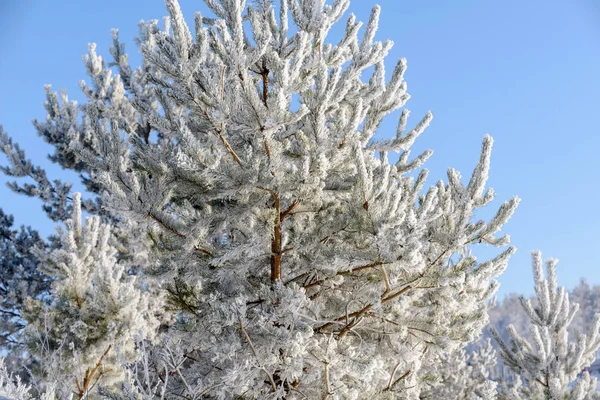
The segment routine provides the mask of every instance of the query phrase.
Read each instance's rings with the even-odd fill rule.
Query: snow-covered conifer
[[[0,400],[29,400],[32,398],[30,392],[30,387],[22,383],[19,377],[16,377],[10,374],[4,363],[4,359],[0,357]]]
[[[437,361],[423,367],[426,372],[423,378],[425,382],[424,387],[421,393],[422,398],[437,399],[493,400],[497,398],[497,383],[490,378],[490,373],[496,365],[496,352],[493,348],[490,339],[483,341],[478,341],[469,352],[463,348],[459,348],[452,352],[441,353]]]
[[[22,310],[27,298],[34,298],[39,299],[47,297],[50,284],[48,276],[37,269],[39,262],[32,250],[36,248],[44,249],[46,245],[37,232],[30,227],[13,228],[14,218],[5,214],[0,208],[0,354],[6,357],[5,364],[15,371],[25,362],[24,349],[21,333],[26,323],[22,316]]]
[[[542,253],[532,252],[536,302],[521,297],[522,306],[530,320],[532,341],[525,340],[512,325],[507,326],[511,341],[507,343],[494,328],[489,329],[500,347],[500,355],[505,364],[511,368],[521,378],[515,387],[503,391],[506,399],[586,400],[600,398],[596,391],[596,379],[591,377],[586,369],[594,362],[596,352],[600,346],[600,314],[597,313],[590,325],[587,335],[576,331],[575,341],[569,341],[568,328],[579,308],[578,304],[569,302],[569,293],[557,284],[556,268],[557,260],[552,258],[546,262],[546,278],[543,273]]]
[[[181,363],[173,373],[168,390],[193,396],[228,397],[318,397],[345,398],[375,394],[413,398],[419,395],[420,364],[475,339],[487,321],[485,302],[498,286],[492,279],[503,271],[513,248],[507,248],[490,261],[478,263],[468,250],[475,242],[503,246],[509,238],[494,236],[514,211],[519,199],[508,200],[489,222],[473,220],[475,210],[490,203],[495,194],[486,188],[492,140],[485,136],[480,160],[466,186],[457,171],[449,170],[448,179],[424,191],[427,170],[419,170],[431,151],[410,159],[410,147],[431,121],[431,113],[406,132],[408,112],[403,111],[394,139],[373,141],[380,120],[409,100],[403,77],[407,62],[400,60],[386,83],[384,59],[393,43],[374,40],[380,9],[375,7],[363,33],[352,14],[347,20],[345,34],[338,44],[327,43],[327,35],[349,6],[349,1],[281,1],[277,8],[266,3],[257,8],[236,0],[206,1],[216,18],[196,15],[194,33],[187,27],[176,0],[167,0],[168,17],[163,29],[154,21],[141,23],[140,47],[143,57],[142,68],[133,73],[119,45],[112,49],[120,75],[113,74],[93,45],[85,61],[91,82],[80,85],[89,101],[81,108],[85,123],[70,147],[91,171],[91,178],[101,189],[102,204],[112,213],[146,227],[155,243],[155,274],[162,283],[179,318],[169,332],[182,348]],[[401,154],[397,163],[389,163],[388,151]],[[299,97],[300,108],[293,106],[294,95]]]
[[[71,400],[73,396],[70,394],[62,398],[57,398],[54,391],[54,387],[51,386],[48,390],[41,393],[36,397],[33,395],[31,386],[23,383],[19,377],[11,374],[4,363],[4,361],[0,356],[0,400],[31,400],[35,399],[44,400]]]
[[[458,172],[450,168],[447,179],[425,190],[427,171],[422,168],[432,151],[411,158],[411,146],[432,120],[431,112],[409,130],[407,109],[402,110],[396,134],[389,140],[372,140],[384,116],[403,107],[409,97],[403,77],[407,61],[400,59],[387,81],[384,60],[393,42],[375,40],[380,9],[375,7],[363,32],[352,14],[346,20],[346,32],[338,43],[328,43],[328,33],[349,7],[349,0],[281,0],[277,6],[266,0],[249,6],[242,0],[205,0],[214,17],[196,14],[193,33],[186,23],[176,0],[166,0],[169,17],[162,28],[156,21],[142,22],[139,42],[143,66],[133,70],[114,31],[113,62],[107,65],[92,44],[84,61],[91,80],[80,84],[88,102],[78,107],[48,90],[48,121],[36,124],[41,135],[58,149],[52,160],[81,174],[87,188],[98,195],[99,202],[85,202],[87,211],[101,214],[109,224],[128,224],[118,235],[125,244],[117,251],[109,242],[111,228],[93,216],[82,227],[78,196],[71,207],[67,183],[51,182],[2,131],[0,141],[11,165],[3,170],[13,176],[34,176],[35,186],[12,186],[15,190],[44,199],[50,218],[63,221],[73,208],[74,215],[58,249],[42,256],[44,271],[56,277],[51,308],[32,302],[30,307],[31,329],[52,344],[43,351],[71,351],[80,370],[65,368],[79,386],[98,363],[115,367],[104,382],[126,380],[110,389],[158,398],[329,398],[419,398],[425,371],[421,366],[476,339],[487,320],[486,300],[498,289],[496,280],[515,248],[507,247],[491,260],[479,263],[469,249],[479,243],[505,247],[509,236],[495,236],[519,204],[516,197],[504,203],[490,221],[475,221],[475,211],[493,201],[494,192],[486,187],[493,139],[485,135],[480,158],[469,181],[464,185]],[[162,326],[164,347],[150,348],[123,373],[119,364],[137,360],[132,344],[146,309],[144,295],[124,276],[131,259],[139,259],[136,246],[151,242],[151,252],[141,251],[143,284],[163,292],[176,319]],[[389,153],[398,153],[398,162],[390,162]]]
[[[115,248],[111,243],[114,239],[109,225],[103,224],[97,216],[90,216],[82,225],[80,195],[76,192],[73,197],[73,216],[66,224],[67,230],[58,229],[60,246],[49,252],[39,251],[40,270],[53,278],[51,293],[52,303],[48,306],[32,298],[27,306],[25,317],[29,323],[26,329],[32,354],[40,367],[33,372],[37,380],[47,380],[50,385],[56,380],[47,377],[63,377],[58,383],[62,392],[74,392],[80,397],[91,394],[93,388],[112,384],[121,380],[123,375],[122,364],[135,361],[138,355],[135,345],[135,337],[152,337],[156,326],[147,293],[143,292],[133,277],[127,275],[127,265],[118,261]]]

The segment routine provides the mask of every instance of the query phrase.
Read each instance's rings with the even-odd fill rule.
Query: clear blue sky
[[[407,83],[412,97],[407,106],[412,112],[412,125],[429,109],[435,114],[434,122],[418,142],[415,150],[431,147],[435,152],[428,165],[431,184],[445,176],[446,167],[455,167],[467,178],[477,160],[481,139],[486,132],[495,138],[490,183],[497,191],[496,206],[516,193],[523,201],[506,229],[519,249],[501,279],[501,295],[508,292],[531,293],[530,250],[541,249],[544,255],[559,258],[559,282],[568,287],[576,285],[580,277],[586,277],[591,283],[600,284],[600,264],[597,249],[600,245],[600,162],[598,158],[600,146],[600,3],[593,0],[467,0],[445,1],[415,0],[379,0],[382,10],[378,39],[394,39],[395,45],[389,58],[388,69],[400,56],[408,59]],[[44,84],[51,83],[55,89],[66,88],[72,99],[81,99],[77,83],[86,76],[81,59],[89,42],[96,42],[100,53],[107,57],[111,39],[110,28],[118,28],[135,65],[139,60],[133,41],[139,20],[160,19],[167,13],[161,0],[106,0],[100,1],[64,0],[2,0],[0,4],[0,123],[28,152],[34,160],[44,160],[49,149],[36,135],[30,119],[44,117]],[[45,234],[53,232],[53,224],[46,220],[39,201],[15,195],[0,184],[0,206],[15,216],[18,224],[31,224]],[[365,22],[375,0],[353,0],[350,9]],[[195,10],[206,11],[201,0],[180,0],[184,13],[190,21]],[[74,177],[55,167],[49,167],[49,175],[73,181]],[[393,135],[396,119],[384,124],[381,135]]]

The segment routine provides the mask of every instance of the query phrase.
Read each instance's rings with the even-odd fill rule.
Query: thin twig
[[[342,330],[338,335],[339,338],[343,337],[349,330],[359,322],[358,318],[370,311],[374,304],[369,304],[358,311],[338,318],[339,319],[333,320],[336,322],[329,322],[316,329],[317,332],[321,332],[321,331],[330,327],[337,324],[337,322],[344,321],[348,317],[352,317],[353,319],[351,323],[345,326]],[[392,300],[400,296],[410,290],[413,287],[409,285],[393,294],[386,297],[382,297],[381,302],[382,304]]]
[[[223,127],[219,128],[215,126],[215,125],[204,108],[201,106],[188,88],[188,95],[196,105],[200,111],[204,114],[205,117],[213,126],[218,135],[219,138],[226,149],[232,156],[236,162],[241,166],[244,166],[241,160],[222,133]]]
[[[254,356],[258,359],[257,353],[251,340],[243,325],[241,318],[240,317],[239,323],[239,327],[247,342]],[[263,367],[261,365],[261,370],[264,371],[268,378],[272,388],[274,392],[277,390],[276,385],[271,374]]]
[[[225,76],[225,73],[227,66],[225,65],[224,64],[222,69],[221,84],[221,101],[223,101],[224,97]]]
[[[391,390],[394,379],[396,372],[400,365],[400,362],[398,362],[395,366],[392,372],[386,388],[386,390]]]
[[[349,275],[356,272],[366,269],[374,268],[384,264],[391,264],[388,262],[383,262],[380,261],[376,262],[357,267],[350,270],[342,271],[337,272],[336,275]],[[323,284],[331,278],[325,278],[320,280],[311,282],[303,287],[306,289]]]
[[[280,220],[283,221],[291,212],[299,203],[297,200],[294,200],[292,204],[280,215]]]
[[[185,239],[186,239],[186,236],[175,229],[168,225],[154,214],[154,213],[151,212],[147,214],[150,218],[156,222],[162,227],[174,235],[180,238]],[[198,246],[195,246],[194,249],[199,252],[208,256],[213,256],[213,254],[207,250],[204,249]]]
[[[405,379],[411,372],[411,370],[408,370],[400,377],[395,381],[394,380],[393,384],[389,387],[390,388],[385,390],[392,390],[393,387],[401,381]]]
[[[235,161],[241,166],[243,166],[243,164],[241,160],[234,150],[233,149],[227,140],[222,134],[221,130],[217,130],[217,133],[222,143],[230,154],[231,154]]]
[[[347,223],[344,227],[338,230],[333,232],[319,241],[320,243],[324,244],[329,241],[329,239],[340,232],[344,231],[348,226],[348,224]]]
[[[329,377],[328,362],[324,362],[324,376],[326,391],[326,393],[324,397],[324,400],[328,398],[331,393],[330,388]]]

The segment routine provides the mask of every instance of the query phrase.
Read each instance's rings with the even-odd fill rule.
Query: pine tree
[[[29,392],[29,387],[21,383],[20,378],[16,377],[16,378],[11,375],[6,367],[2,358],[0,358],[0,400],[30,400],[31,396]]]
[[[490,378],[490,372],[494,370],[497,360],[495,351],[489,339],[483,341],[479,340],[471,350],[459,348],[452,352],[442,353],[437,361],[423,367],[426,372],[424,379],[427,383],[421,393],[421,398],[437,399],[491,400],[497,398],[497,383]]]
[[[73,197],[73,216],[67,223],[67,231],[59,229],[60,246],[49,252],[38,251],[41,271],[54,278],[51,291],[52,303],[46,307],[42,302],[30,299],[24,316],[28,323],[26,329],[31,351],[39,367],[34,372],[36,379],[58,385],[62,392],[75,393],[81,398],[90,394],[96,385],[107,386],[121,381],[123,374],[122,365],[136,360],[138,356],[135,346],[136,338],[147,338],[153,336],[156,324],[148,297],[135,282],[134,277],[127,276],[127,265],[118,262],[115,249],[112,245],[110,225],[102,224],[97,216],[88,217],[82,226],[80,195],[76,192]]]
[[[326,44],[327,34],[350,4],[340,0],[329,6],[320,1],[281,2],[278,19],[273,6],[255,8],[238,1],[206,2],[217,18],[196,17],[195,39],[191,34],[175,1],[166,1],[170,16],[162,30],[155,22],[142,23],[140,42],[144,69],[132,74],[124,56],[117,60],[126,78],[111,73],[92,45],[86,63],[93,85],[81,84],[89,102],[82,109],[89,122],[86,145],[73,144],[73,149],[93,171],[92,179],[105,189],[102,203],[113,213],[148,227],[156,243],[158,266],[156,274],[164,283],[180,319],[170,331],[187,353],[170,390],[219,397],[350,397],[381,393],[412,398],[418,395],[420,364],[475,338],[486,323],[485,302],[498,286],[490,279],[502,272],[513,247],[488,262],[477,263],[467,249],[474,242],[505,245],[509,238],[493,236],[511,215],[519,200],[507,201],[489,223],[472,221],[474,211],[492,201],[493,191],[485,190],[492,139],[485,137],[481,158],[468,185],[462,185],[458,172],[450,170],[448,184],[442,182],[423,192],[427,170],[410,177],[432,153],[426,152],[409,161],[409,148],[431,121],[431,113],[405,133],[408,111],[403,111],[395,138],[378,142],[371,140],[384,116],[404,105],[408,97],[402,77],[407,63],[401,59],[386,84],[383,60],[392,42],[374,42],[380,10],[375,6],[362,38],[357,34],[360,26],[350,15],[344,38],[336,45]],[[389,151],[401,153],[397,164],[388,162]],[[369,81],[361,81],[363,71],[374,68]],[[298,94],[300,107],[295,111],[292,96]]]
[[[31,392],[31,386],[23,383],[19,377],[11,374],[4,363],[3,359],[0,357],[0,400],[33,400],[34,398]],[[57,400],[53,387],[36,398],[40,400]],[[67,400],[73,397],[69,396],[64,399]]]
[[[0,209],[0,346],[0,353],[5,353],[7,357],[4,362],[13,370],[18,370],[26,361],[22,337],[22,333],[25,323],[22,314],[23,306],[28,298],[42,299],[47,297],[50,284],[50,278],[37,269],[39,262],[32,250],[36,248],[44,249],[47,245],[37,232],[30,227],[22,227],[18,229],[13,228],[14,218],[6,214]]]
[[[431,112],[407,131],[408,110],[402,110],[395,137],[387,140],[372,140],[384,116],[403,107],[409,97],[403,77],[407,61],[400,59],[387,82],[384,60],[393,42],[374,41],[380,9],[375,6],[363,34],[353,14],[346,20],[346,32],[338,44],[327,44],[327,35],[349,7],[349,1],[295,0],[247,5],[241,0],[205,0],[215,19],[196,14],[194,34],[188,29],[176,0],[165,1],[170,15],[161,29],[156,21],[142,22],[139,42],[143,66],[133,71],[115,30],[112,63],[106,65],[92,44],[85,61],[91,84],[80,84],[88,102],[80,107],[48,91],[48,120],[37,131],[57,149],[53,161],[81,173],[86,187],[100,199],[84,202],[86,211],[101,214],[110,228],[94,217],[81,228],[79,201],[69,204],[69,184],[50,181],[3,132],[0,140],[12,166],[4,171],[15,176],[33,176],[37,185],[13,189],[44,199],[49,216],[60,222],[75,212],[60,249],[43,257],[45,271],[57,278],[52,307],[44,313],[40,304],[29,307],[32,329],[50,338],[52,351],[66,357],[69,344],[73,343],[74,383],[81,383],[99,361],[121,371],[110,345],[120,339],[125,361],[137,361],[113,381],[123,380],[121,390],[134,398],[321,398],[418,398],[425,369],[420,367],[476,339],[487,320],[486,302],[499,286],[494,278],[502,272],[515,248],[507,247],[491,260],[479,263],[469,250],[478,243],[505,247],[509,236],[495,236],[517,207],[517,197],[505,202],[489,222],[474,220],[475,211],[493,201],[494,191],[486,188],[493,139],[484,137],[481,155],[469,182],[464,185],[458,172],[450,168],[447,183],[440,181],[426,191],[427,170],[422,168],[431,150],[411,158],[410,147],[432,120]],[[145,284],[166,293],[166,307],[176,318],[164,326],[160,345],[141,352],[143,340],[135,352],[132,336],[144,306],[124,307],[142,294],[124,279],[124,254],[134,258],[145,236],[153,241],[149,254],[143,246],[140,274]],[[114,287],[118,309],[135,313],[125,326],[109,324],[115,315],[99,287]],[[118,252],[105,240],[92,240],[93,263],[84,260],[90,238],[110,237],[111,233],[127,239]],[[398,162],[390,162],[389,152],[399,154]],[[51,331],[40,317],[52,318]]]
[[[522,378],[515,386],[505,391],[508,399],[584,400],[600,398],[596,392],[596,380],[584,369],[593,363],[596,351],[600,348],[600,313],[597,313],[587,335],[576,331],[576,342],[569,342],[568,328],[579,308],[578,303],[570,304],[568,291],[557,285],[556,267],[557,259],[551,259],[546,262],[547,278],[543,274],[543,265],[541,253],[535,251],[532,255],[536,298],[535,304],[530,299],[521,298],[522,307],[531,321],[531,330],[532,342],[523,338],[511,324],[507,327],[511,339],[509,343],[502,339],[495,328],[490,329],[500,348],[500,355],[505,364]]]

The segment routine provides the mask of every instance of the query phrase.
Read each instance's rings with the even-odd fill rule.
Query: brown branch
[[[449,248],[448,248],[443,252],[432,262],[431,263],[429,267],[434,266],[440,259],[446,255],[446,253],[451,249]]]
[[[545,383],[538,378],[536,378],[535,381],[539,383],[545,387],[548,387],[548,385],[549,384]]]
[[[310,276],[311,272],[304,272],[288,280],[284,283],[284,285],[288,285],[290,283],[298,280],[304,277]],[[305,278],[305,280],[304,284],[306,284],[306,282],[308,279],[309,278]],[[304,285],[303,286],[304,288]]]
[[[389,391],[390,391],[396,384],[408,377],[408,376],[411,372],[411,370],[407,370],[406,372],[390,385],[384,390]]]
[[[353,316],[353,320],[342,328],[338,335],[339,339],[343,338],[348,332],[360,322],[360,318],[365,314],[369,312],[373,306],[373,304],[369,304],[362,309]],[[382,304],[392,300],[398,297],[412,288],[410,285],[387,297],[383,297],[388,291],[385,292],[381,300]]]
[[[338,275],[347,275],[366,269],[374,268],[383,265],[384,263],[380,261],[378,261],[373,263],[357,267],[347,271],[344,271],[338,272]]]
[[[353,318],[338,332],[338,339],[343,338],[354,327],[360,322],[360,318],[371,310],[374,304],[368,304],[360,310],[340,317],[319,327],[314,330],[318,333],[339,323],[349,318]],[[394,293],[387,295],[390,291],[389,283],[387,281],[387,275],[382,268],[382,273],[386,282],[386,290],[381,296],[381,303],[383,304],[393,300],[414,288],[419,288],[412,285],[415,281],[422,277],[422,275],[409,282],[401,289]],[[383,263],[379,260],[378,262],[355,268],[349,271],[338,272],[336,275],[340,275],[349,274],[359,270],[381,266]],[[313,282],[303,287],[306,289],[323,284],[328,278]],[[450,249],[446,249],[432,262],[428,268],[436,264]],[[391,385],[392,386],[405,377],[405,375]],[[406,375],[411,371],[408,371]]]
[[[151,212],[147,214],[151,219],[158,223],[162,227],[171,233],[180,238],[184,239],[187,237],[173,228],[169,226],[163,221],[157,217],[154,213]]]
[[[257,187],[268,192],[274,197],[275,215],[275,219],[274,223],[270,262],[271,266],[271,281],[273,282],[280,281],[281,277],[281,231],[281,222],[280,199],[277,193],[270,189],[262,187]]]
[[[227,150],[232,156],[237,163],[241,166],[243,166],[243,164],[241,160],[231,146],[227,140],[222,134],[221,130],[219,129],[216,130],[220,140]]]
[[[257,355],[256,351],[250,338],[247,332],[244,327],[241,318],[239,321],[239,328],[246,340],[254,356],[256,357]]]
[[[366,306],[361,310],[353,317],[352,322],[346,324],[339,333],[338,335],[338,339],[339,339],[343,338],[346,334],[360,322],[362,318],[361,317],[370,310],[373,306],[371,303],[370,305]]]
[[[382,303],[385,303],[394,299],[400,296],[408,291],[413,288],[413,287],[409,285],[407,286],[395,293],[389,296],[382,299]]]
[[[195,246],[194,249],[199,252],[205,255],[212,257],[213,255],[213,254],[206,250],[197,246]]]
[[[394,378],[397,370],[400,365],[400,362],[398,362],[395,366],[390,376],[390,378],[388,382],[388,384],[385,390],[391,390],[392,385],[394,381]]]
[[[103,365],[103,361],[106,356],[112,347],[111,343],[106,350],[102,355],[92,370],[86,369],[83,380],[81,383],[77,377],[76,380],[76,384],[78,392],[77,394],[81,400],[101,378],[104,375],[111,370],[101,371],[96,378],[95,384],[91,384],[93,379],[98,371],[99,368]]]
[[[316,331],[320,332],[334,325],[338,322],[344,321],[347,318],[353,318],[352,322],[346,325],[340,332],[339,337],[343,337],[353,327],[358,323],[358,318],[367,313],[371,310],[374,304],[370,304],[357,311],[340,317],[333,321],[336,322],[329,322],[317,328]],[[390,301],[400,296],[410,290],[413,287],[409,285],[393,294],[386,297],[382,296],[381,300],[382,304]]]
[[[371,304],[364,307],[364,308],[359,311],[348,314],[340,317],[333,321],[336,321],[334,322],[329,322],[316,329],[316,332],[321,332],[321,331],[330,327],[334,325],[337,325],[337,321],[338,322],[344,321],[347,318],[352,318],[363,314],[369,311],[373,306],[373,304]]]
[[[275,206],[276,216],[271,249],[272,253],[271,258],[271,280],[274,282],[281,280],[281,241],[282,237],[281,225],[280,202],[279,196],[275,194]]]
[[[271,268],[271,281],[276,282],[281,280],[281,259],[283,254],[293,250],[292,248],[282,250],[282,230],[281,223],[291,212],[297,205],[299,201],[294,201],[285,211],[281,212],[280,197],[276,192],[270,189],[258,186],[259,189],[269,192],[274,197],[275,217],[273,231],[273,236],[271,246],[271,256],[270,260]]]
[[[384,265],[380,262],[380,265],[379,265],[382,275],[385,285],[386,289],[384,294],[388,293],[391,291],[391,287],[390,285],[388,276],[385,269]]]
[[[344,336],[355,326],[360,322],[359,318],[370,311],[374,304],[370,304],[356,312],[342,316],[331,322],[325,324],[317,328],[315,332],[320,332],[335,325],[339,322],[343,321],[348,318],[353,318],[351,322],[344,326],[338,334],[338,338],[342,338]],[[382,295],[381,300],[382,304],[391,301],[412,289],[417,287],[410,285],[423,276],[415,278],[413,281],[407,283],[403,288],[393,294],[387,295],[389,292],[388,288]],[[358,270],[375,267],[382,264],[379,260],[377,263],[369,264],[346,272],[346,274],[354,272]],[[326,279],[323,279],[309,284],[303,287],[306,289],[322,284]],[[434,265],[447,253],[449,248],[442,253],[432,262],[428,268]],[[340,272],[339,274],[344,274],[344,272]]]
[[[263,136],[263,143],[267,157],[270,161],[271,156],[270,153],[270,149],[267,142],[266,137]],[[273,172],[271,170],[271,174],[274,176],[275,176]],[[262,132],[262,129],[261,130]]]
[[[268,96],[269,84],[268,80],[269,74],[270,72],[268,68],[266,68],[266,64],[264,60],[263,59],[263,63],[261,72],[263,87],[263,102],[266,108],[267,106],[268,108]]]
[[[262,99],[264,104],[268,109],[268,102],[269,80],[269,75],[270,71],[266,66],[264,59],[263,60],[262,67],[260,73],[262,80]],[[265,137],[263,135],[263,144],[269,161],[271,157],[268,143]],[[264,129],[264,126],[261,126],[261,133]],[[260,122],[259,120],[259,125],[263,125]],[[275,174],[271,171],[272,175]]]
[[[320,285],[326,281],[328,279],[320,279],[322,280],[315,281],[310,283],[303,286],[304,289],[308,289],[313,287],[316,286]]]
[[[280,214],[280,220],[283,221],[299,203],[296,199],[284,212]]]

